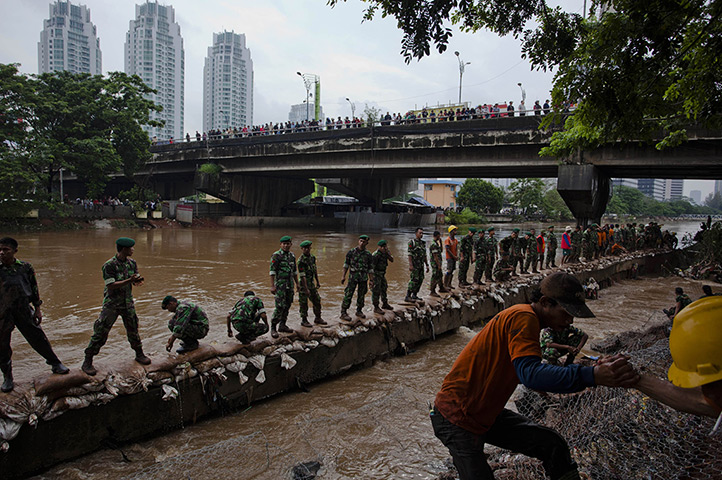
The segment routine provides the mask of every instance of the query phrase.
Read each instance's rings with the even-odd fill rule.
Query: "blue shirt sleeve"
[[[593,367],[588,367],[575,364],[565,367],[550,365],[541,363],[541,358],[537,356],[525,356],[514,359],[513,364],[520,382],[530,389],[554,393],[568,393],[577,392],[591,386],[595,386]]]

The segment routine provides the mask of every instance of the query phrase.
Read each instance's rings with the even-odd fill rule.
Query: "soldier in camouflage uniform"
[[[546,259],[546,268],[553,267],[553,268],[557,267],[555,263],[556,251],[557,251],[558,243],[556,235],[554,233],[554,226],[549,226],[547,236]]]
[[[421,287],[424,279],[424,265],[427,273],[429,269],[429,264],[427,258],[425,242],[422,240],[423,232],[423,228],[417,228],[415,232],[415,238],[409,241],[408,246],[408,258],[410,278],[405,299],[406,302],[413,302],[419,299],[417,294]]]
[[[132,286],[141,286],[145,280],[138,272],[137,264],[131,257],[134,252],[134,240],[126,237],[122,237],[116,240],[117,254],[103,265],[102,272],[105,285],[103,306],[99,316],[94,325],[93,333],[88,346],[85,350],[85,359],[81,368],[87,374],[93,376],[98,372],[93,366],[93,357],[98,354],[101,347],[106,343],[109,332],[119,315],[121,316],[131,348],[136,352],[135,360],[142,365],[147,365],[152,362],[143,352],[141,340],[138,331],[138,318],[136,314],[132,292]]]
[[[441,234],[438,230],[433,232],[433,239],[430,245],[429,250],[431,269],[432,273],[431,278],[430,295],[436,297],[440,296],[436,291],[436,287],[438,286],[440,292],[448,292],[443,283],[442,255],[443,251],[443,245],[441,239]],[[466,236],[465,239],[470,237]]]
[[[299,310],[301,318],[301,325],[305,327],[310,327],[311,325],[308,321],[308,301],[310,300],[312,304],[315,317],[314,323],[318,325],[326,325],[327,323],[321,317],[321,300],[318,291],[320,284],[318,277],[316,262],[316,257],[310,253],[312,242],[307,240],[300,243],[302,254],[299,258],[297,263],[298,273],[300,278],[299,299]]]
[[[394,258],[388,248],[386,240],[381,239],[377,244],[377,249],[372,255],[372,274],[373,278],[372,287],[372,302],[374,306],[374,313],[380,314],[384,313],[382,309],[393,310],[387,299],[387,290],[388,286],[385,276],[388,264],[388,262],[393,262]],[[378,305],[381,300],[381,306]]]
[[[526,253],[526,258],[524,266],[523,273],[530,273],[530,267],[532,268],[531,273],[539,273],[536,266],[538,259],[537,249],[536,244],[536,233],[534,227],[525,235],[528,235]]]
[[[168,326],[172,333],[167,342],[166,351],[170,352],[176,339],[180,339],[181,343],[180,348],[176,349],[177,353],[185,353],[197,349],[199,345],[198,340],[202,339],[208,334],[209,328],[208,318],[203,310],[193,302],[187,301],[179,301],[172,296],[168,295],[163,300],[161,305],[163,309],[175,314],[170,320]]]
[[[280,240],[280,249],[273,254],[270,261],[270,278],[272,285],[271,292],[275,297],[275,307],[271,322],[271,334],[273,338],[277,338],[280,333],[290,333],[294,331],[286,325],[290,308],[294,295],[294,288],[299,289],[297,273],[297,268],[295,256],[290,250],[292,245],[292,238],[289,236],[283,236]]]
[[[494,279],[498,282],[509,280],[513,271],[513,267],[510,260],[510,256],[508,251],[501,251],[501,257],[496,263],[494,267]]]
[[[231,329],[231,324],[238,333],[234,337],[244,344],[250,343],[257,337],[266,333],[269,329],[267,315],[263,303],[260,298],[256,297],[254,292],[249,290],[245,293],[244,297],[237,302],[227,316],[227,330],[228,337],[232,337],[233,333]]]
[[[497,240],[495,236],[495,228],[492,226],[487,229],[486,248],[485,250],[487,255],[486,262],[485,275],[486,281],[493,281],[493,278],[492,274],[496,259],[497,247]]]
[[[467,281],[467,276],[470,264],[472,260],[473,253],[475,242],[474,236],[477,230],[473,227],[469,227],[467,235],[460,240],[459,249],[459,286],[465,286],[470,284]],[[432,263],[432,271],[433,269],[433,261]]]
[[[343,273],[341,284],[345,283],[348,271],[350,271],[349,280],[344,292],[340,318],[346,321],[350,321],[351,319],[347,312],[352,300],[353,295],[355,290],[357,290],[357,307],[356,316],[362,318],[366,318],[363,309],[369,281],[372,289],[374,288],[374,275],[368,276],[373,273],[372,268],[372,255],[366,248],[370,238],[366,235],[360,235],[358,242],[358,246],[350,250],[346,256],[343,268]]]
[[[487,257],[487,247],[488,247],[484,231],[480,229],[478,238],[474,244],[473,257],[475,266],[473,279],[473,283],[480,285],[484,285],[482,277],[486,269]]]

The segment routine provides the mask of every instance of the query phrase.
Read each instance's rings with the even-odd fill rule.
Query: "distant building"
[[[57,71],[68,71],[74,73],[88,73],[92,75],[102,75],[102,54],[96,28],[90,19],[90,10],[84,5],[74,5],[67,1],[57,1],[49,5],[49,18],[45,20],[38,44],[38,70],[39,74]]]
[[[697,205],[702,205],[702,195],[700,190],[691,190],[690,193],[690,199]]]
[[[224,129],[230,127],[253,126],[253,64],[250,51],[246,46],[246,35],[225,31],[220,33],[213,33],[213,45],[209,47],[204,67],[203,112],[203,130],[208,131],[212,129]]]
[[[465,181],[458,179],[420,179],[419,183],[423,190],[423,198],[428,202],[438,207],[445,208],[454,208],[458,207],[457,200],[458,191]]]
[[[297,123],[301,123],[307,119],[312,120],[315,118],[315,107],[313,103],[308,104],[304,103],[291,105],[291,108],[289,112],[288,119],[290,122]],[[323,108],[321,105],[319,116],[319,122],[325,124],[325,117],[323,113]]]
[[[172,6],[167,6],[154,2],[148,1],[143,4],[135,6],[135,20],[130,20],[125,45],[125,73],[139,76],[150,87],[158,92],[147,97],[163,107],[163,111],[151,114],[151,119],[165,122],[164,127],[145,127],[151,138],[156,137],[160,142],[171,138],[180,139],[184,137],[184,50],[180,27],[175,20],[175,12]]]
[[[664,200],[665,188],[665,179],[638,179],[638,189],[644,194],[656,200],[660,201]]]
[[[664,182],[664,200],[677,200],[683,198],[684,183],[684,179],[666,179]]]

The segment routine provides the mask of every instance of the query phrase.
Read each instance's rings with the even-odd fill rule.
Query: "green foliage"
[[[544,201],[543,197],[545,190],[545,184],[540,178],[524,178],[515,181],[509,186],[510,198],[513,205],[521,209],[525,215],[531,213],[539,211],[543,209]]]
[[[462,225],[475,224],[479,224],[486,223],[486,218],[478,214],[467,207],[461,212],[457,212],[449,211],[445,217],[445,221],[447,224]]]
[[[460,206],[465,206],[477,211],[482,211],[490,213],[497,213],[501,208],[503,204],[504,194],[503,190],[486,181],[476,178],[468,178],[458,191],[457,201]]]
[[[221,173],[223,170],[221,166],[217,164],[211,163],[202,164],[198,169],[198,172],[215,176]]]

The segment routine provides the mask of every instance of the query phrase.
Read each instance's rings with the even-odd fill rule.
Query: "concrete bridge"
[[[722,132],[699,129],[689,131],[689,141],[677,148],[659,151],[652,145],[631,143],[609,146],[562,160],[538,155],[540,148],[546,145],[557,126],[545,131],[538,129],[542,117],[527,116],[418,124],[348,128],[276,135],[226,138],[153,146],[154,157],[144,173],[150,176],[154,187],[167,198],[192,194],[196,188],[244,206],[246,214],[277,214],[282,207],[312,192],[311,178],[340,192],[380,206],[382,200],[413,189],[417,177],[511,177],[558,177],[558,188],[577,218],[583,221],[599,218],[605,209],[609,193],[609,179],[613,177],[636,178],[681,178],[722,179]],[[221,173],[216,175],[196,175],[197,168],[206,162],[221,166]]]

